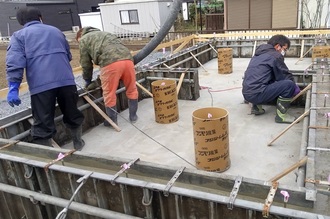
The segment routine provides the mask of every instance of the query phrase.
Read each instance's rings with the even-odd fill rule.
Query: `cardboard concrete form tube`
[[[83,96],[83,97],[101,116],[111,124],[116,131],[120,132],[121,130],[117,125],[117,124],[112,121],[98,106],[86,95]]]
[[[173,123],[179,120],[178,98],[176,84],[176,80],[158,80],[151,83],[151,87],[153,95],[154,108],[155,114],[155,120],[157,123],[166,124]]]
[[[228,114],[227,110],[221,108],[211,107],[206,108],[202,108],[194,111],[192,115],[193,130],[194,136],[194,143],[195,153],[196,167],[202,170],[216,172],[223,172],[230,168],[229,143]]]

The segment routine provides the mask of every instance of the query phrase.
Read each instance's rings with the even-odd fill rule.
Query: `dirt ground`
[[[6,55],[6,46],[4,45],[2,46],[0,46],[0,90],[7,87],[6,74],[6,67],[5,63]],[[75,47],[74,47],[72,48],[71,49],[72,56],[73,58],[71,62],[70,61],[72,68],[78,67],[80,66],[79,61],[79,49]]]

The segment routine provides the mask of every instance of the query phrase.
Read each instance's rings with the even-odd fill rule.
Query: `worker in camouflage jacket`
[[[93,64],[100,66],[100,80],[107,114],[114,123],[118,124],[117,119],[116,97],[116,93],[120,80],[122,80],[126,89],[126,95],[128,99],[129,113],[129,118],[132,123],[137,121],[138,95],[136,84],[136,74],[134,66],[133,58],[128,48],[122,44],[120,40],[116,35],[106,32],[105,32],[93,27],[84,27],[77,32],[76,39],[79,43],[80,55],[80,62],[83,72],[83,77],[85,81],[85,88],[89,89],[94,86],[95,82],[92,82],[93,72]],[[104,120],[104,126],[111,126],[108,122]]]

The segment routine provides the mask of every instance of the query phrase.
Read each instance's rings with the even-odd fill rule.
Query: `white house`
[[[99,4],[101,14],[101,18],[103,25],[103,30],[109,32],[117,34],[121,34],[125,33],[128,35],[140,34],[144,34],[149,35],[157,32],[164,23],[169,14],[172,0],[116,0],[111,3],[103,3]]]

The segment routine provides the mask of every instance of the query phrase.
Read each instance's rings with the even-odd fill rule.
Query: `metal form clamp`
[[[70,206],[73,201],[74,198],[77,194],[81,187],[85,184],[88,179],[93,173],[94,172],[90,172],[81,177],[76,181],[79,185],[76,190],[75,190],[66,207],[59,213],[55,219],[65,219],[67,215],[67,212]]]
[[[275,181],[276,182],[273,182],[269,192],[263,208],[263,212],[262,213],[263,217],[268,218],[269,216],[269,212],[271,205],[272,204],[278,187],[279,183]]]
[[[242,176],[237,176],[235,180],[235,183],[229,197],[229,201],[227,205],[227,208],[231,210],[233,209],[233,204],[235,200],[239,190],[239,188],[242,182]]]
[[[120,174],[124,173],[128,169],[138,161],[141,159],[138,158],[134,160],[133,160],[126,164],[126,163],[120,166],[122,167],[121,170],[118,171],[113,177],[110,181],[112,185],[115,185],[115,181],[117,177],[118,178]]]
[[[176,172],[169,182],[167,184],[164,190],[163,191],[164,196],[167,196],[165,197],[169,196],[169,191],[175,182],[182,173],[185,168],[186,167],[181,167],[180,169],[176,171]]]

